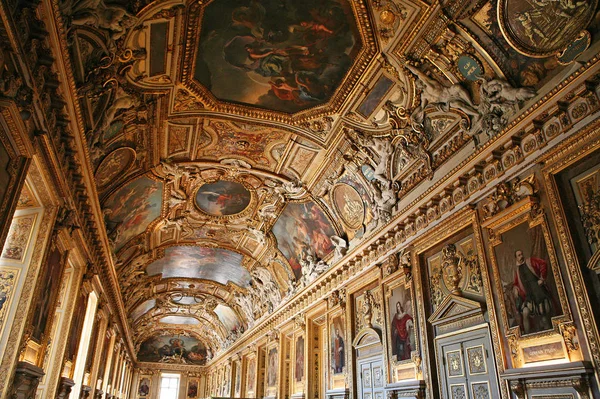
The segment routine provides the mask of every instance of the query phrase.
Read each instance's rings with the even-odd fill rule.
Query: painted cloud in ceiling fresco
[[[217,0],[209,4],[204,11],[199,49],[196,63],[195,78],[213,93],[217,98],[284,112],[295,112],[325,103],[331,96],[349,69],[360,48],[360,40],[355,24],[351,6],[347,0],[305,0],[301,2],[268,0],[259,2],[251,0]]]
[[[160,319],[159,322],[167,324],[178,324],[191,325],[195,325],[199,324],[199,321],[193,317],[186,316],[182,316],[172,315],[170,316],[166,316]]]
[[[318,205],[312,201],[305,203],[289,203],[284,210],[273,227],[272,231],[276,238],[279,249],[288,260],[297,278],[301,276],[301,272],[300,259],[303,254],[314,254],[318,258],[322,258],[332,251],[333,247],[330,237],[336,234],[330,222]]]
[[[146,177],[142,177],[126,185],[115,192],[104,204],[103,209],[108,236],[114,244],[115,251],[119,250],[131,239],[144,231],[153,220],[160,216],[161,211],[163,188],[163,184]]]
[[[223,305],[219,303],[214,310],[220,320],[228,331],[240,330],[241,325],[237,316],[233,310],[228,306]]]
[[[212,248],[193,246],[174,246],[165,249],[164,257],[153,262],[146,268],[148,275],[153,275],[162,274],[162,278],[172,278],[176,277],[187,278],[194,278],[212,280],[225,285],[229,281],[245,288],[249,284],[250,278],[250,274],[241,264],[243,259],[242,255],[232,251],[220,248]]]
[[[141,344],[138,354],[138,360],[142,362],[186,363],[201,365],[206,364],[207,351],[204,345],[198,340],[192,337],[169,335],[164,336],[154,336],[148,339]]]

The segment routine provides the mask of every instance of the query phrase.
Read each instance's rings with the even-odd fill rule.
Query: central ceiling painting
[[[237,214],[246,209],[251,200],[251,194],[241,183],[223,180],[205,184],[200,187],[196,195],[196,202],[199,208],[206,213],[213,216],[227,216]]]
[[[218,99],[282,112],[293,113],[326,103],[331,97],[349,69],[360,49],[360,41],[351,6],[347,0],[308,0],[301,2],[268,0],[260,2],[253,0],[215,0],[204,9],[201,32],[194,73],[195,79],[207,88]]]
[[[238,286],[245,287],[249,284],[250,278],[250,274],[242,265],[243,256],[235,252],[220,248],[213,248],[193,246],[175,246],[165,249],[163,257],[151,263],[146,269],[147,275],[153,275],[162,274],[162,278],[190,278],[211,280],[225,285],[230,281]]]

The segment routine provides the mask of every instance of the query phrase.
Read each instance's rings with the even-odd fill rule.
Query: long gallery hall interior
[[[0,0],[0,399],[600,399],[600,0]]]

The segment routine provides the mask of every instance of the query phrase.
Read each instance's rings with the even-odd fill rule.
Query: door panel
[[[487,329],[481,329],[437,340],[437,357],[441,357],[442,375],[441,387],[445,397],[453,399],[489,399],[499,396],[495,366],[493,356],[491,356],[490,341]]]
[[[385,375],[383,367],[383,363],[380,359],[375,361],[371,361],[359,362],[358,367],[360,371],[359,378],[359,399],[385,399],[384,391],[385,381]]]

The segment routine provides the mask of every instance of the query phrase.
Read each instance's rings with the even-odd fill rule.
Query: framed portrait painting
[[[150,377],[145,376],[141,376],[143,377],[140,377],[140,381],[138,387],[138,396],[144,398],[149,397],[151,392],[151,381]]]
[[[556,345],[556,341],[562,343],[561,324],[570,321],[570,314],[556,256],[545,216],[535,197],[527,197],[509,208],[484,222],[483,226],[488,228],[490,253],[496,290],[500,300],[500,309],[507,339],[511,346],[513,368],[528,362],[526,349],[533,346],[538,347],[543,338],[548,358],[535,357],[535,361],[552,360],[567,357],[563,345]],[[557,347],[559,353],[549,350]]]
[[[304,380],[304,336],[301,335],[296,338],[295,345],[295,359],[294,374],[294,378],[295,382],[300,382]]]

